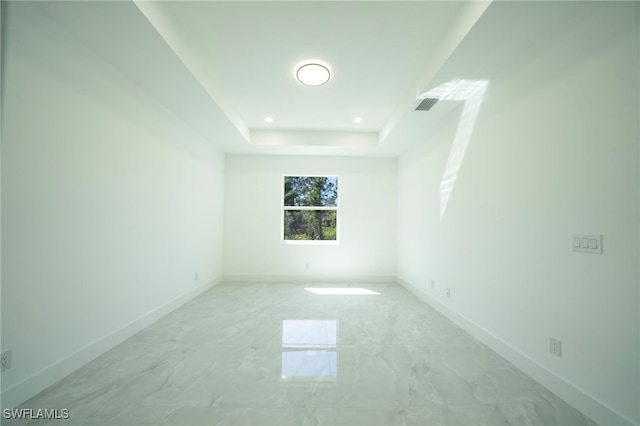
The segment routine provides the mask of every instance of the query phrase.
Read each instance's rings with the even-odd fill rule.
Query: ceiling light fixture
[[[308,63],[298,68],[296,74],[297,79],[303,84],[309,86],[319,86],[325,84],[330,78],[331,74],[329,70],[326,66],[316,63]]]
[[[273,119],[271,116],[265,116],[264,119],[265,122],[270,123],[274,120]]]
[[[356,117],[353,119],[354,123],[361,123],[363,121],[362,117]]]

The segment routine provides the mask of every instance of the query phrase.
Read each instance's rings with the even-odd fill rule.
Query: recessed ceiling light
[[[310,63],[303,65],[297,70],[296,75],[297,79],[303,84],[310,86],[319,86],[325,84],[330,78],[330,72],[328,68],[323,65],[315,63]]]
[[[361,123],[363,121],[362,117],[356,117],[352,120],[356,123]]]
[[[265,116],[264,119],[265,122],[270,123],[273,121],[273,117],[269,116]]]

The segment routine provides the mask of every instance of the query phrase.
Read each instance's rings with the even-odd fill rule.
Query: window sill
[[[339,240],[281,240],[282,243],[288,245],[339,245]]]

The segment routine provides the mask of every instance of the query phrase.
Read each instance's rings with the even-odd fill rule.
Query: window
[[[334,176],[284,176],[283,215],[283,240],[288,241],[337,241],[338,189],[338,178]]]

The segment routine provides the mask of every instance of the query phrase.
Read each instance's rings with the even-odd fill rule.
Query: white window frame
[[[281,227],[280,232],[280,239],[282,244],[301,245],[338,245],[340,241],[340,203],[340,177],[336,174],[301,174],[283,174],[280,181],[281,189],[281,197],[280,204],[281,208],[280,223]],[[284,183],[285,177],[298,177],[296,176],[313,177],[335,177],[338,184],[338,201],[335,207],[324,206],[285,206],[284,195]],[[286,240],[284,237],[284,223],[285,211],[289,210],[332,210],[336,211],[336,240]]]

